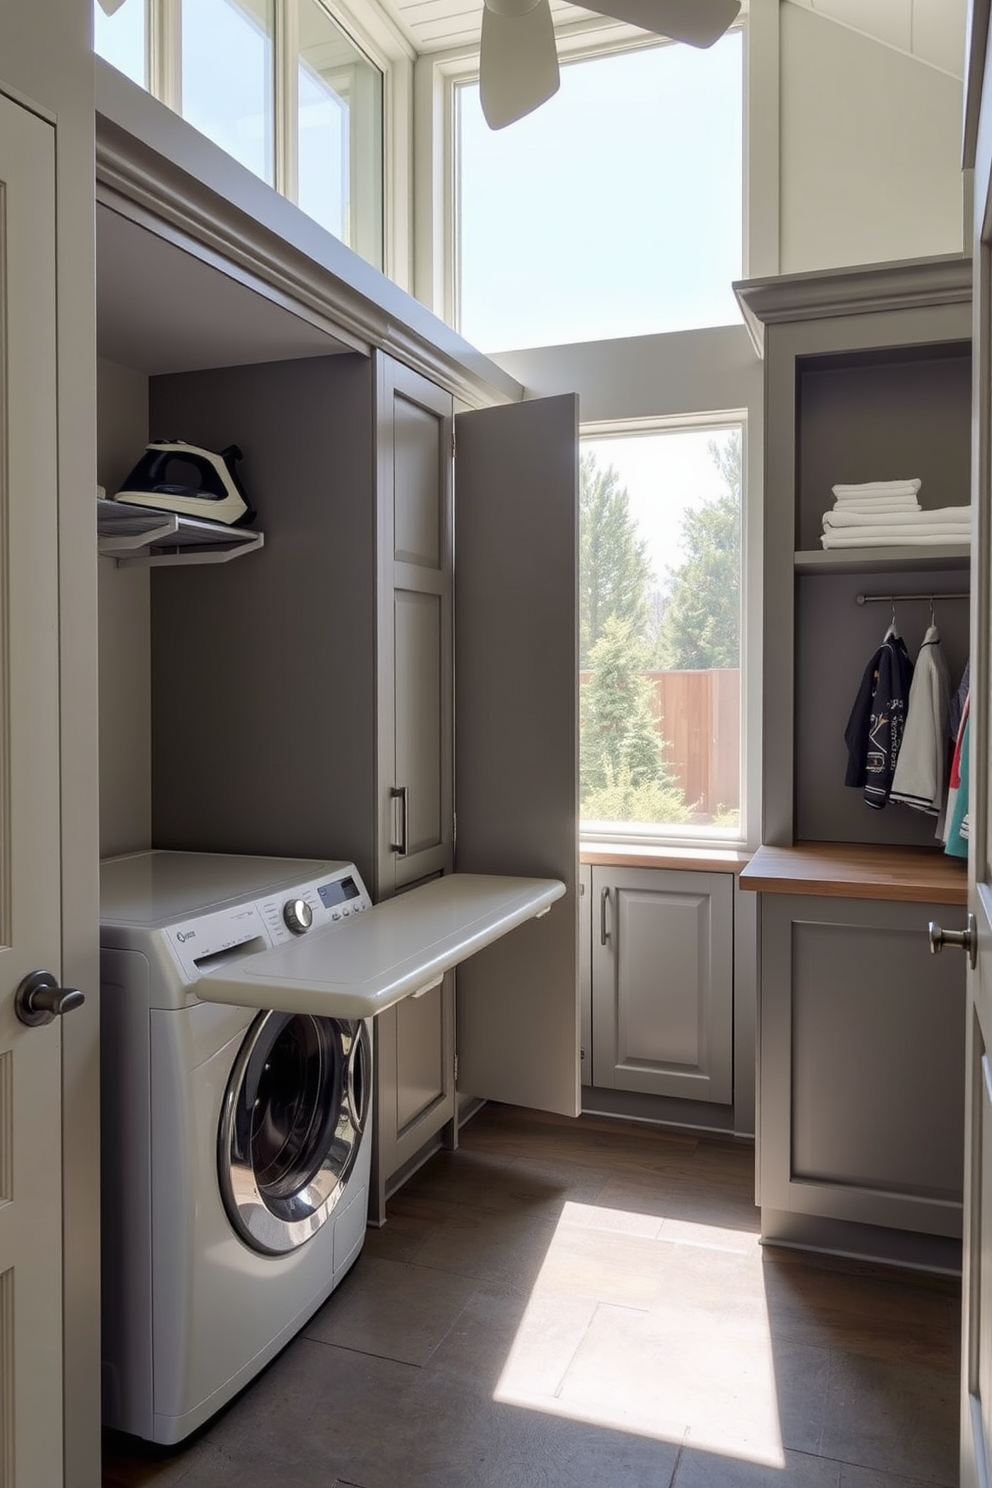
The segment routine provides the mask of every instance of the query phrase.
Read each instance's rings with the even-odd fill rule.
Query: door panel
[[[443,565],[445,547],[441,530],[438,470],[438,419],[435,413],[418,405],[396,388],[390,411],[393,428],[394,471],[399,467],[403,478],[396,481],[393,544],[394,560],[440,571]]]
[[[968,79],[969,102],[977,84],[983,99],[974,180],[975,236],[973,282],[972,554],[971,671],[968,900],[978,944],[975,966],[967,973],[965,1181],[964,1185],[961,1434],[961,1488],[977,1488],[990,1482],[992,1393],[992,1163],[987,1053],[992,1044],[992,877],[989,818],[992,778],[990,665],[992,661],[990,587],[992,576],[992,525],[990,521],[990,455],[992,428],[992,227],[989,214],[992,173],[992,72],[985,54],[983,29],[988,27],[988,3],[976,0],[972,27],[984,44],[970,60],[978,75]]]
[[[395,696],[395,778],[407,792],[404,809],[398,812],[398,842],[404,835],[406,855],[427,853],[444,841],[446,824],[450,822],[451,802],[445,798],[441,774],[444,679],[442,672],[444,619],[441,596],[396,590],[394,614]]]
[[[451,871],[453,835],[452,738],[452,556],[451,395],[382,354],[377,358],[378,518],[378,610],[379,870],[376,887],[379,898],[437,872]]]
[[[59,877],[58,668],[54,133],[48,124],[0,96],[0,543],[0,984],[0,1484],[62,1484],[62,1324],[60,1023],[28,1028],[14,1016],[14,991],[25,974],[40,967],[58,975],[60,960]]]
[[[731,875],[631,869],[593,869],[594,938],[593,949],[593,1083],[597,1086],[722,1103],[732,1101],[733,989],[733,880]]]
[[[459,871],[522,874],[562,879],[568,892],[543,919],[529,922],[457,969],[459,1089],[469,1095],[577,1115],[579,1108],[578,873],[577,534],[578,498],[577,398],[567,395],[463,414],[456,419],[456,748],[457,866]]]

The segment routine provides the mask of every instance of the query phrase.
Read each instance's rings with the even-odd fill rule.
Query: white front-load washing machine
[[[101,986],[103,1266],[103,1387],[105,1424],[155,1442],[175,1444],[208,1419],[273,1357],[337,1285],[360,1251],[366,1226],[371,1145],[372,1043],[370,1021],[254,1010],[199,1001],[195,984],[235,961],[364,912],[371,904],[356,868],[350,863],[151,851],[106,860],[101,866]]]

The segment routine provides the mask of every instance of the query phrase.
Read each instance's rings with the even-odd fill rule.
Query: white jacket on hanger
[[[948,779],[948,724],[951,686],[948,668],[937,628],[931,624],[926,631],[915,667],[909,698],[906,724],[896,765],[890,799],[938,817],[943,813]]]

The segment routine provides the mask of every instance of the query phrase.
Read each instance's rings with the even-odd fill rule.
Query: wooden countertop
[[[639,845],[587,841],[580,843],[579,862],[593,865],[653,868],[684,871],[725,872],[739,873],[750,860],[751,854],[740,850],[705,847],[696,848],[670,847],[655,843]]]
[[[760,846],[740,875],[741,888],[766,893],[817,895],[866,899],[963,905],[967,903],[967,866],[964,860],[950,857],[937,848],[891,847],[862,844],[800,842],[791,847]]]

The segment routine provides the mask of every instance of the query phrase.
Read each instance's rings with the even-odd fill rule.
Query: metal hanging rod
[[[939,601],[969,599],[969,594],[966,590],[957,592],[904,594],[897,595],[885,594],[856,594],[856,600],[859,605],[878,603],[894,604],[909,602],[923,602],[934,603]]]

